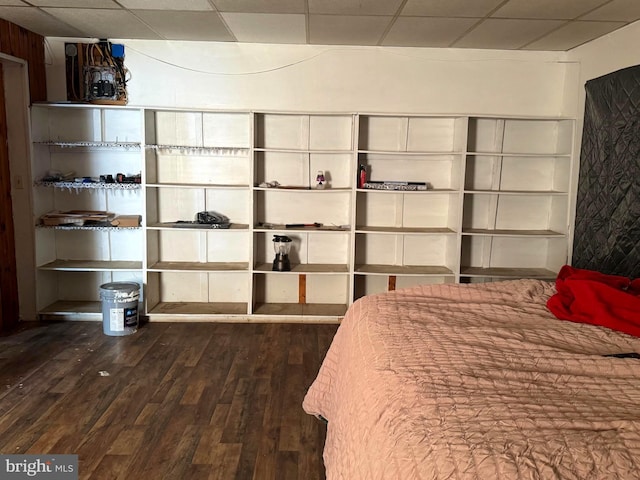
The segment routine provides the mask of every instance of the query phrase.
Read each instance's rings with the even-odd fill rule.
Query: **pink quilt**
[[[305,411],[329,420],[324,455],[328,480],[421,479],[573,479],[577,480],[640,479],[640,359],[611,357],[606,355],[640,351],[640,338],[593,325],[556,320],[544,304],[555,291],[554,284],[536,280],[518,280],[475,285],[429,285],[366,297],[354,303],[339,328],[318,375],[303,401]]]

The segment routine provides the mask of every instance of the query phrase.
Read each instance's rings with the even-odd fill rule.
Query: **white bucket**
[[[139,305],[140,287],[137,283],[129,282],[112,282],[100,286],[100,297],[102,301],[103,330],[104,334],[112,336],[123,336],[132,334],[137,331],[139,319],[138,307]]]

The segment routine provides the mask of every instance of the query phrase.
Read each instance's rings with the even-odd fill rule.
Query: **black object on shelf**
[[[273,242],[274,248],[276,255],[272,267],[272,271],[291,271],[291,266],[289,256],[289,252],[291,247],[292,241],[290,237],[283,235],[274,235]]]

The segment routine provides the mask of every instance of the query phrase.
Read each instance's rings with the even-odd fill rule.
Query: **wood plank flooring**
[[[79,479],[276,480],[325,479],[322,452],[326,430],[323,423],[302,411],[301,404],[337,329],[337,325],[176,323],[146,323],[135,334],[119,338],[103,335],[101,322],[28,323],[18,332],[0,338],[0,454],[70,453],[79,455]]]

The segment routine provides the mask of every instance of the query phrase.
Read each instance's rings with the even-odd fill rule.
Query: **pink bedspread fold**
[[[556,292],[553,284],[532,279],[471,285],[430,285],[362,298],[353,305],[340,326],[317,377],[304,399],[303,408],[309,413],[329,420],[324,455],[328,480],[389,479],[505,479],[640,479],[640,359],[604,357],[613,353],[640,352],[640,339],[600,327],[556,320],[546,307],[546,301]]]

